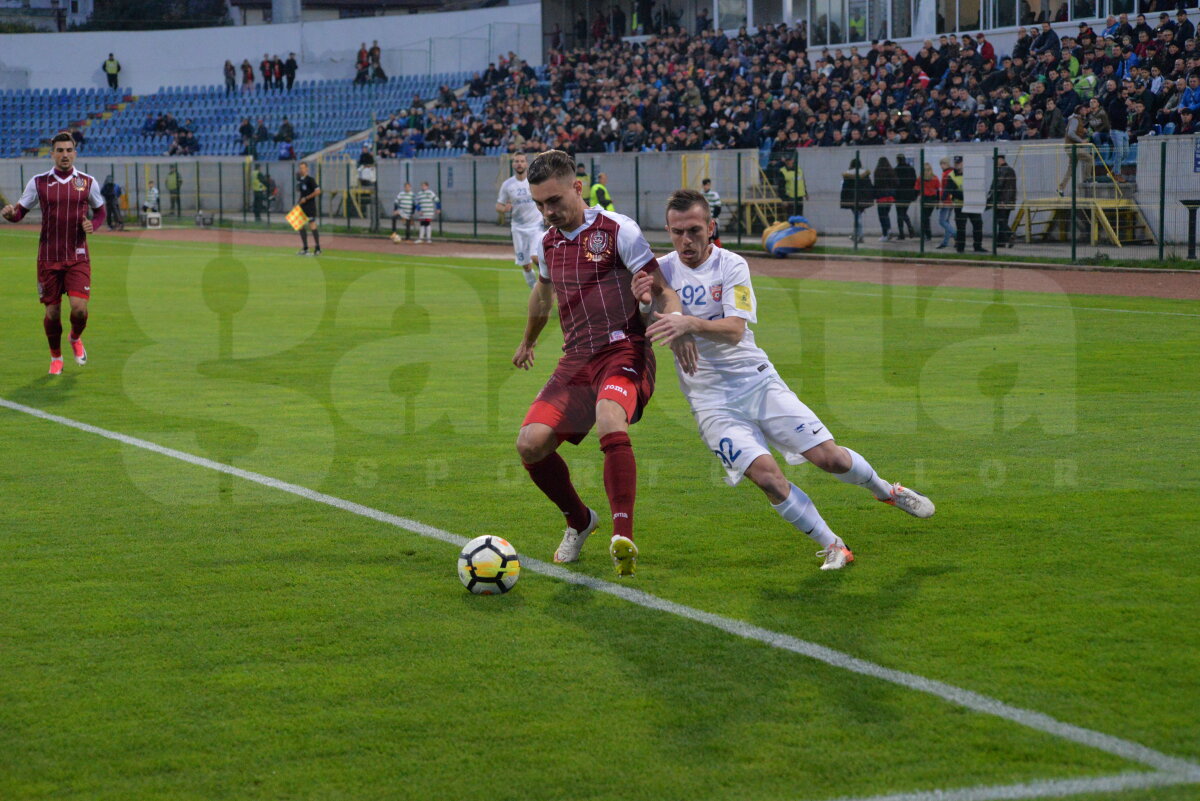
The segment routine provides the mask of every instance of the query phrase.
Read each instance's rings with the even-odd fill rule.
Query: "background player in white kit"
[[[923,519],[932,516],[936,507],[927,497],[910,489],[883,481],[863,456],[836,444],[826,426],[784,383],[762,349],[756,346],[748,323],[756,322],[756,303],[747,263],[740,256],[710,244],[714,224],[705,195],[691,189],[674,192],[667,204],[667,228],[676,251],[659,261],[665,281],[682,298],[683,314],[659,316],[646,332],[655,342],[668,344],[681,337],[693,337],[699,355],[694,375],[678,370],[681,388],[698,423],[701,439],[724,464],[728,483],[735,486],[744,474],[762,489],[779,515],[821,545],[822,570],[836,570],[855,559],[852,552],[823,519],[809,497],[785,477],[767,445],[774,445],[792,465],[808,461],[845,482],[866,488],[878,499]],[[635,276],[633,288],[645,311],[652,297],[646,279]]]
[[[543,217],[532,197],[526,175],[527,161],[525,153],[517,153],[512,158],[513,175],[506,179],[501,186],[496,206],[498,212],[511,213],[511,231],[515,254],[515,263],[523,268],[526,283],[532,289],[537,281],[537,274],[532,265],[536,260],[536,249],[545,232]]]

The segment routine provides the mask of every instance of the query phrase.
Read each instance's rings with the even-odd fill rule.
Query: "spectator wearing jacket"
[[[1007,246],[1011,248],[1014,244],[1011,228],[1009,224],[1010,216],[1017,203],[1017,177],[1015,171],[1008,163],[1003,153],[996,156],[996,169],[989,195],[988,207],[992,209],[996,222],[997,246]]]
[[[1067,148],[1068,165],[1058,185],[1058,195],[1063,196],[1068,183],[1072,181],[1076,166],[1082,165],[1084,180],[1088,180],[1094,178],[1094,163],[1087,135],[1086,115],[1087,109],[1080,105],[1068,121],[1063,143]]]
[[[895,194],[897,230],[897,240],[904,240],[906,236],[916,239],[918,235],[913,226],[908,211],[909,207],[919,196],[918,188],[919,184],[914,166],[910,165],[904,153],[897,156],[894,171],[896,183]]]
[[[923,166],[923,172],[920,183],[922,237],[927,241],[932,241],[931,218],[933,213],[938,207],[941,189],[941,184],[934,170],[933,165],[927,162]]]
[[[940,188],[939,224],[943,231],[943,239],[936,249],[946,249],[955,238],[957,231],[954,212],[955,200],[954,186],[951,177],[954,173],[950,158],[943,157],[939,163],[941,169]]]
[[[1061,52],[1061,42],[1056,32],[1054,31],[1049,22],[1041,22],[1042,30],[1032,43],[1030,47],[1030,55],[1036,56],[1048,52],[1052,54],[1057,61]]]
[[[850,162],[848,171],[842,173],[842,182],[840,194],[840,207],[852,211],[853,219],[853,232],[851,236],[852,241],[860,243],[863,241],[862,213],[874,203],[875,189],[872,183],[869,170],[862,169],[860,159],[854,158]]]

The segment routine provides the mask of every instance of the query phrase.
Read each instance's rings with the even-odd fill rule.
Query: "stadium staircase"
[[[202,156],[236,156],[244,154],[238,128],[245,117],[255,126],[261,117],[273,138],[286,115],[295,130],[294,149],[299,158],[347,141],[348,153],[378,121],[397,111],[410,108],[415,94],[427,102],[436,98],[439,86],[462,87],[471,73],[442,73],[423,76],[396,76],[383,83],[356,86],[348,81],[298,81],[291,91],[261,90],[227,93],[223,85],[162,87],[152,95],[134,96],[126,90],[74,89],[0,90],[0,157],[10,158],[25,155],[46,155],[49,133],[76,125],[86,138],[80,153],[87,157],[165,156],[172,140],[168,136],[143,136],[142,128],[147,116],[170,112],[181,126],[191,118]],[[443,158],[465,155],[463,148],[424,148],[418,157]],[[277,157],[278,145],[270,141],[257,143],[255,157],[271,161]],[[481,115],[487,98],[468,98],[464,101],[473,112]],[[428,109],[428,115],[448,116],[448,109]]]

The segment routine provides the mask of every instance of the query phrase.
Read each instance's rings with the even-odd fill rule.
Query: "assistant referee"
[[[312,255],[321,255],[321,249],[317,218],[317,198],[322,192],[317,182],[309,173],[309,165],[305,162],[300,162],[298,166],[298,172],[296,192],[297,204],[308,218],[307,226],[301,228],[299,232],[302,240],[302,248],[297,255],[309,256],[308,241],[308,231],[312,230],[315,247]]]

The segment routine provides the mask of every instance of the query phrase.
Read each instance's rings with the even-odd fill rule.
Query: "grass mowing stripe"
[[[1164,772],[1148,773],[1124,773],[1086,779],[1050,780],[999,786],[986,786],[949,790],[924,791],[857,798],[841,798],[833,801],[1012,801],[1043,798],[1059,798],[1087,793],[1114,793],[1142,789],[1196,783],[1200,783],[1200,777]]]
[[[830,665],[932,695],[950,703],[999,718],[1164,771],[1200,781],[1200,765],[1156,751],[1138,743],[1059,721],[1047,715],[1011,705],[981,694],[907,672],[891,669],[811,642],[667,600],[636,589],[578,573],[539,560],[522,557],[525,569],[611,595],[643,607],[701,623],[734,635],[812,658]],[[412,520],[267,476],[180,451],[0,398],[0,406],[8,409],[259,484],[460,547],[468,538]]]
[[[1192,318],[1200,318],[1200,313],[1173,312],[1152,310],[1126,309],[1107,307],[1072,306],[1071,311],[1082,311]],[[796,291],[814,294],[826,294],[865,297],[881,297],[881,292],[863,292],[805,287],[781,287],[763,286],[757,291]],[[396,254],[404,258],[404,265],[439,267],[455,270],[495,272],[510,272],[513,268],[490,267],[479,265],[463,265],[415,260]],[[928,300],[949,303],[960,303],[990,305],[997,303],[994,299],[951,298],[892,294],[893,299]],[[212,249],[208,247],[138,240],[138,245],[180,250],[203,251]],[[372,259],[339,255],[338,260],[361,263],[384,264],[387,256]],[[1019,307],[1061,309],[1059,305],[1017,302],[1005,300],[1004,305]],[[498,258],[472,256],[471,259],[503,261]],[[1021,292],[1021,290],[1005,290],[1006,294]],[[254,245],[244,247],[267,247]]]

